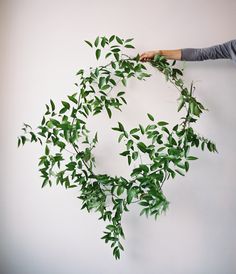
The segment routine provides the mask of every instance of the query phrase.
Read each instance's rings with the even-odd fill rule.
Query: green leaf
[[[42,188],[46,186],[46,185],[49,181],[49,179],[47,178],[45,178],[42,185]]]
[[[112,35],[111,37],[110,35],[109,42],[110,43],[114,40],[115,36],[116,35]]]
[[[92,43],[90,41],[84,40],[91,48],[93,47]]]
[[[131,153],[127,150],[128,151],[125,151],[119,154],[122,156],[126,156],[130,154]]]
[[[65,148],[66,144],[60,141],[59,140],[56,144],[59,146],[61,151]]]
[[[50,102],[52,110],[53,112],[55,110],[55,106],[54,102],[50,99]]]
[[[105,58],[107,58],[113,53],[109,52],[105,55]]]
[[[110,119],[112,115],[112,113],[109,107],[106,105],[105,107],[109,117]]]
[[[110,82],[115,86],[116,86],[116,83],[114,79],[109,79]]]
[[[133,134],[139,131],[141,129],[137,128],[134,128],[130,130],[130,134]]]
[[[125,135],[124,134],[123,132],[122,135],[121,133],[118,139],[119,144],[120,142]]]
[[[141,164],[140,163],[139,168],[145,172],[143,173],[148,173],[149,171],[149,169],[147,165]]]
[[[128,134],[127,131],[124,131],[124,135],[127,139],[128,138]]]
[[[126,39],[125,42],[126,43],[128,43],[134,40],[134,38],[128,38],[130,39]]]
[[[139,206],[140,205],[147,207],[149,206],[149,203],[146,201],[143,201],[139,202]]]
[[[116,227],[114,226],[116,225],[108,225],[105,227],[109,230],[114,231]]]
[[[124,78],[121,80],[123,85],[126,86],[127,86],[127,82],[125,78]]]
[[[147,113],[148,118],[152,121],[154,121],[154,118],[151,114]]]
[[[101,46],[104,48],[106,44],[106,37],[102,37]]]
[[[153,171],[157,169],[160,165],[160,163],[158,162],[156,162],[150,166],[150,170]]]
[[[117,246],[116,246],[113,251],[113,256],[114,254],[115,259],[120,259],[120,252]]]
[[[202,150],[204,150],[205,146],[205,142],[202,142],[201,147]]]
[[[124,251],[124,249],[120,242],[118,242],[118,247],[119,245],[120,249]]]
[[[212,146],[212,144],[209,140],[207,143],[207,147],[210,152],[212,152],[213,151]]]
[[[99,88],[102,88],[103,84],[104,86],[106,82],[106,78],[104,77],[100,77],[99,79],[99,83],[98,84]]]
[[[138,152],[134,151],[132,154],[132,159],[135,160],[138,158]]]
[[[173,129],[171,130],[176,131],[178,130],[178,126],[180,125],[176,124],[173,128]]]
[[[119,56],[121,56],[117,53],[114,53],[114,54],[116,61],[119,61]]]
[[[67,96],[69,99],[70,100],[76,104],[78,103],[77,99],[74,97],[75,95],[70,96],[70,95]]]
[[[96,55],[96,59],[98,60],[101,54],[101,50],[99,49],[97,49],[95,53]]]
[[[163,121],[159,121],[157,124],[160,126],[163,126],[168,125],[168,122]]]
[[[83,68],[82,70],[81,68],[76,74],[77,75],[85,73],[84,72]]]
[[[145,153],[147,148],[145,144],[143,142],[139,142],[138,144],[137,142],[137,147],[143,152]]]
[[[60,127],[60,122],[58,120],[54,119],[51,118],[50,121],[52,124],[53,125],[57,127]]]
[[[116,35],[116,39],[118,43],[122,45],[123,43],[122,39],[117,36]]]
[[[45,150],[45,154],[48,155],[49,155],[49,153],[50,151],[48,146],[46,144]]]
[[[177,166],[185,170],[186,168],[185,167],[185,163],[184,165],[181,163],[176,163]]]
[[[139,127],[140,129],[142,134],[146,133],[145,132],[145,131],[142,125],[140,124],[139,123]]]
[[[76,166],[76,162],[72,161],[73,162],[68,162],[70,163],[66,164],[67,170],[71,170],[70,171],[74,170]]]
[[[112,127],[113,130],[118,131],[122,131],[120,132],[124,131],[119,128],[113,127]]]
[[[58,112],[61,114],[65,113],[67,110],[68,109],[64,107]]]
[[[128,165],[132,164],[131,163],[131,157],[132,156],[128,155]]]
[[[130,149],[131,148],[133,144],[133,140],[128,140],[127,145],[127,149]]]
[[[175,169],[176,172],[182,176],[184,176],[184,173],[181,171],[177,169]]]
[[[120,97],[121,100],[126,104],[127,104],[126,99],[125,101],[124,97]]]
[[[128,190],[127,201],[127,202],[129,205],[134,197],[135,197],[136,193],[135,189],[132,188]]]
[[[127,48],[136,48],[132,45],[128,44],[124,46]]]
[[[179,101],[180,101],[179,104],[177,112],[178,111],[179,112],[181,110],[185,103],[184,97],[181,95]]]
[[[125,188],[124,187],[120,185],[119,187],[118,185],[117,192],[118,197],[119,196],[123,193]]]
[[[194,115],[199,117],[201,112],[202,112],[198,105],[196,104],[195,103],[193,113]]]
[[[131,136],[138,140],[141,138],[137,135],[133,135]]]
[[[46,120],[45,121],[45,116],[43,116],[43,118],[41,122],[41,125],[44,125]]]
[[[182,76],[183,75],[182,71],[176,68],[173,68],[173,72],[174,74],[178,74]]]
[[[126,93],[122,91],[118,93],[117,96],[121,96]]]
[[[143,208],[140,213],[139,215],[141,216],[146,212],[146,208]]]
[[[46,126],[49,128],[53,128],[53,124],[51,120],[49,121],[47,121]]]
[[[120,52],[121,51],[120,48],[114,48],[110,51],[115,52]]]
[[[161,147],[156,150],[159,152],[160,152],[166,149],[166,147]]]
[[[194,156],[189,156],[188,155],[187,160],[197,160],[198,158]]]
[[[116,63],[112,61],[111,60],[111,65],[114,70],[116,69]]]
[[[70,108],[70,104],[69,103],[65,101],[61,101],[63,106],[65,107],[63,108],[69,109]]]
[[[100,39],[98,35],[97,38],[96,38],[94,43],[95,47],[97,47],[99,43],[99,39]]]
[[[185,162],[185,167],[186,173],[189,169],[189,164],[186,160]]]
[[[17,145],[19,148],[21,141],[21,140],[18,136],[18,140]]]
[[[118,122],[119,127],[121,131],[125,131],[124,126],[123,127],[122,123]]]
[[[102,88],[102,90],[106,90],[112,86],[108,85],[104,85]]]
[[[26,137],[25,136],[21,136],[21,141],[23,145],[24,145],[26,141]]]

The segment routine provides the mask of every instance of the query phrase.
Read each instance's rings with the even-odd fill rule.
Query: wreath
[[[196,133],[192,126],[199,118],[202,113],[207,110],[194,96],[194,90],[193,81],[188,88],[183,81],[183,69],[176,68],[174,60],[171,64],[162,56],[157,55],[148,63],[165,76],[167,82],[172,83],[177,89],[179,93],[177,111],[186,110],[180,122],[172,127],[167,121],[158,120],[151,114],[147,112],[147,119],[151,121],[146,125],[139,124],[134,128],[128,129],[120,122],[111,129],[118,133],[118,143],[123,142],[124,148],[120,155],[126,159],[129,166],[135,163],[137,165],[132,170],[129,178],[96,173],[96,162],[93,150],[98,142],[98,136],[97,132],[92,137],[87,127],[86,119],[90,116],[97,115],[105,110],[110,119],[114,109],[121,111],[126,102],[124,90],[127,84],[128,79],[133,78],[144,80],[151,76],[146,67],[140,60],[139,53],[134,58],[122,52],[127,49],[134,49],[133,42],[134,38],[124,39],[113,35],[109,37],[97,36],[93,42],[85,40],[86,44],[93,49],[97,60],[103,56],[104,60],[108,60],[107,64],[89,68],[89,70],[80,69],[76,74],[78,80],[75,84],[77,91],[67,96],[66,100],[61,100],[61,105],[57,110],[52,98],[47,105],[40,125],[36,133],[29,124],[23,123],[23,135],[18,137],[17,146],[23,145],[27,142],[38,142],[44,146],[44,153],[39,159],[40,174],[43,179],[42,187],[53,185],[53,177],[56,185],[61,185],[67,188],[80,188],[80,194],[78,198],[82,200],[82,209],[86,209],[89,213],[93,210],[100,213],[99,220],[108,221],[102,238],[106,243],[110,243],[113,250],[113,255],[116,259],[120,259],[120,251],[124,249],[120,239],[125,237],[121,222],[123,212],[129,211],[128,206],[132,203],[138,203],[141,207],[140,215],[154,216],[156,220],[159,215],[167,210],[169,203],[162,190],[163,184],[170,178],[174,179],[177,174],[183,176],[188,172],[191,160],[199,159],[190,154],[191,147],[202,149],[206,148],[211,152],[218,152],[215,144],[210,140]],[[142,161],[142,156],[148,158],[146,162]],[[69,149],[74,149],[72,153]]]

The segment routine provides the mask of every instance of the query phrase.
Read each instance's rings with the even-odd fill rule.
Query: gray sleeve
[[[202,48],[185,48],[181,49],[181,60],[186,61],[201,61],[209,59],[232,59],[235,63],[236,61],[236,40],[231,40],[222,44],[216,45],[210,47]]]

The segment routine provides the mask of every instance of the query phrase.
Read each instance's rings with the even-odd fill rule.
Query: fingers
[[[147,53],[143,52],[145,53],[140,54],[140,61],[142,61],[147,62],[145,61],[150,61],[150,58]]]
[[[153,51],[149,51],[145,52],[144,51],[141,55],[140,53],[140,61],[148,61],[152,60],[155,54],[155,52]]]

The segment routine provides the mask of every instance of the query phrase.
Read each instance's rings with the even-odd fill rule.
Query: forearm
[[[167,59],[174,60],[181,60],[181,49],[177,49],[173,50],[161,50],[157,51],[157,54],[159,54],[163,56]]]
[[[143,61],[149,61],[153,59],[155,55],[161,55],[165,57],[167,59],[177,60],[188,61],[200,61],[210,59],[231,58],[235,63],[236,61],[236,40],[231,40],[221,44],[205,48],[185,48],[170,50],[156,50],[145,52],[140,55],[140,60]]]

